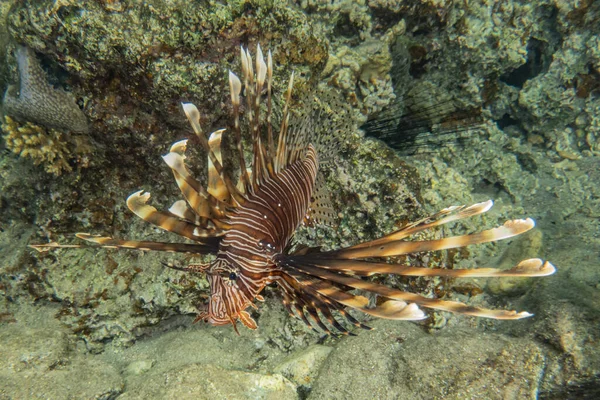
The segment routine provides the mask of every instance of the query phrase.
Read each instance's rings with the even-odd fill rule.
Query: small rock
[[[313,345],[292,355],[274,369],[274,373],[279,373],[298,385],[311,387],[314,380],[318,374],[322,362],[328,357],[332,350],[331,347],[320,345]]]
[[[190,364],[185,366],[175,368],[161,374],[153,374],[151,379],[146,379],[138,385],[128,387],[128,391],[119,397],[120,400],[147,398],[181,399],[245,399],[276,400],[297,399],[296,387],[282,375],[265,375],[247,372],[227,370],[213,365],[197,364]]]
[[[129,364],[126,368],[125,373],[128,375],[136,375],[136,376],[144,374],[152,368],[155,362],[154,360],[138,360]]]

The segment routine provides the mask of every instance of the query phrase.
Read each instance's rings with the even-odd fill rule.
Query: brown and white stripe
[[[328,333],[352,334],[346,325],[369,329],[347,312],[352,309],[375,317],[402,320],[416,320],[426,318],[420,307],[497,319],[515,319],[527,317],[530,313],[478,308],[454,301],[429,298],[368,281],[364,278],[382,273],[406,276],[481,277],[538,277],[552,274],[555,270],[551,264],[540,259],[529,259],[508,270],[489,268],[466,270],[418,267],[389,263],[387,257],[421,252],[438,251],[511,238],[532,229],[535,223],[530,219],[513,220],[495,228],[472,234],[425,241],[406,241],[411,235],[446,224],[485,213],[493,206],[491,201],[466,206],[450,207],[380,238],[341,249],[327,252],[299,246],[290,253],[290,242],[299,225],[306,219],[331,224],[334,215],[322,183],[317,181],[319,166],[319,145],[332,147],[330,138],[315,137],[310,119],[296,125],[290,118],[294,75],[289,80],[277,138],[273,134],[272,89],[273,61],[269,51],[266,63],[259,46],[254,66],[249,51],[241,49],[242,79],[229,71],[230,94],[233,107],[233,128],[239,173],[239,186],[223,166],[221,147],[223,130],[218,130],[207,137],[202,131],[199,110],[191,103],[182,104],[184,112],[207,155],[208,180],[206,188],[192,174],[186,163],[187,139],[174,143],[163,159],[171,170],[183,197],[167,211],[159,211],[148,203],[151,195],[139,190],[127,199],[128,208],[143,220],[187,239],[193,243],[175,243],[123,240],[80,233],[76,236],[101,247],[216,255],[211,264],[192,264],[185,267],[167,266],[191,273],[206,273],[211,290],[207,307],[199,311],[196,321],[203,320],[215,325],[232,324],[236,330],[237,320],[252,330],[258,326],[247,309],[254,306],[265,286],[274,283],[281,291],[285,307],[310,327]],[[240,119],[242,80],[245,86],[245,115],[252,144],[251,175],[246,167]],[[40,251],[62,247],[83,247],[79,245],[48,244],[31,246]],[[372,306],[367,297],[357,294],[356,290],[368,292],[382,298]],[[267,116],[261,117],[261,98],[266,85]]]

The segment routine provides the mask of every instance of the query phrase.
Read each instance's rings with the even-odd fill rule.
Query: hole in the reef
[[[401,14],[396,12],[390,12],[390,10],[382,8],[374,8],[372,11],[372,17],[374,21],[374,27],[376,31],[380,31],[382,32],[397,24],[402,18]]]
[[[527,62],[512,71],[501,76],[499,79],[507,84],[518,88],[522,88],[526,81],[535,77],[546,70],[548,67],[544,61],[543,56],[547,46],[546,42],[531,38],[527,46]]]
[[[420,78],[426,71],[425,67],[428,62],[426,49],[422,46],[418,45],[414,45],[409,48],[409,53],[411,57],[411,61],[409,69],[409,72],[412,77],[416,79]]]
[[[518,125],[518,121],[513,118],[507,113],[506,113],[498,120],[494,120],[496,123],[499,129],[504,130],[507,126],[511,126]]]
[[[503,192],[507,192],[504,187],[500,182],[492,182],[486,178],[482,178],[480,182],[476,191],[479,193],[491,195],[497,197]]]
[[[531,155],[527,154],[521,154],[517,153],[516,156],[518,161],[525,170],[533,174],[535,174],[536,173],[538,168],[534,158]]]
[[[335,26],[334,31],[336,35],[347,37],[353,37],[358,35],[359,31],[357,27],[352,23],[348,14],[341,14]]]

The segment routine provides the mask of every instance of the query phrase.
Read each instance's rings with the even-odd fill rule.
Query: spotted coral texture
[[[20,47],[15,51],[19,74],[19,91],[14,85],[10,85],[4,96],[4,112],[14,118],[24,121],[29,121],[47,128],[78,133],[87,133],[88,126],[86,117],[76,103],[72,94],[61,89],[55,88],[48,83],[46,73],[41,67],[33,51],[25,47]]]

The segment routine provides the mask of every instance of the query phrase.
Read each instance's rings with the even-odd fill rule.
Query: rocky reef
[[[31,393],[50,398],[162,398],[194,393],[199,397],[230,398],[379,398],[542,398],[597,397],[600,356],[597,346],[600,315],[598,218],[600,214],[600,6],[592,1],[537,0],[533,2],[357,1],[335,0],[204,2],[202,7],[186,1],[43,1],[3,4],[0,46],[7,59],[0,66],[2,84],[13,84],[4,100],[3,151],[0,157],[0,357],[0,396],[19,398]],[[255,316],[261,328],[236,335],[231,329],[191,324],[191,316],[207,294],[207,281],[163,268],[162,262],[190,262],[173,256],[87,250],[61,250],[37,256],[25,245],[49,241],[72,242],[72,233],[80,231],[129,238],[164,240],[164,235],[128,213],[125,197],[138,189],[151,190],[155,204],[170,205],[177,191],[160,157],[173,141],[192,136],[178,103],[191,100],[199,106],[206,129],[228,126],[230,110],[226,78],[228,69],[236,70],[240,44],[253,49],[258,43],[274,52],[276,88],[284,88],[291,70],[296,72],[295,101],[299,108],[317,90],[319,104],[325,111],[323,124],[340,139],[340,153],[335,166],[327,171],[327,183],[341,217],[338,229],[300,230],[298,239],[310,245],[340,246],[388,232],[398,225],[451,205],[495,199],[495,213],[451,226],[452,233],[467,232],[511,218],[534,217],[539,230],[519,241],[469,248],[462,252],[424,255],[433,264],[464,268],[510,266],[515,259],[536,255],[553,261],[560,273],[544,280],[411,280],[387,277],[388,284],[480,305],[533,311],[535,317],[521,322],[494,322],[435,312],[423,325],[370,320],[376,330],[345,338],[321,338],[287,315],[276,292],[266,291],[266,302]],[[466,141],[448,140],[405,157],[359,128],[367,121],[383,121],[393,133],[396,120],[386,120],[386,109],[415,113],[414,105],[428,110],[432,125],[442,99],[453,99],[459,109],[479,110],[481,123],[464,131]],[[21,115],[17,104],[29,88],[37,95],[63,96],[61,118]],[[43,85],[22,87],[27,78],[26,60]],[[205,169],[205,155],[191,150],[198,171]],[[74,386],[78,376],[97,377],[84,387]]]

